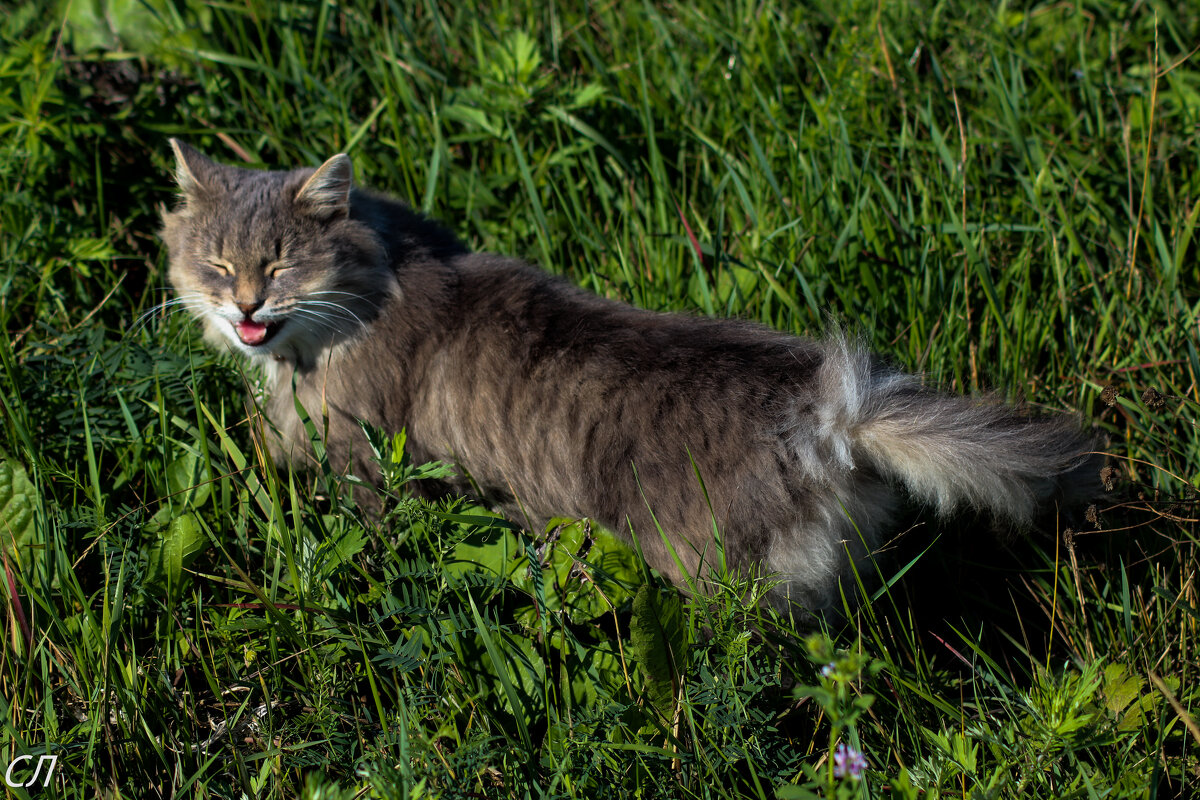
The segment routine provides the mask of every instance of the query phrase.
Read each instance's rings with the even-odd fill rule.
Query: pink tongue
[[[267,325],[249,320],[243,320],[235,323],[236,331],[243,342],[249,345],[255,345],[260,343],[266,338],[267,330]]]

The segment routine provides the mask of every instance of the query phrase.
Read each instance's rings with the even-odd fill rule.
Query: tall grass
[[[0,770],[24,755],[59,757],[49,786],[4,787],[12,797],[752,797],[1184,798],[1195,795],[1200,761],[1197,674],[1197,253],[1199,76],[1188,59],[1200,32],[1200,10],[1160,2],[1047,4],[697,2],[580,4],[294,3],[150,1],[12,7],[0,23],[0,322],[8,334],[0,345],[0,623]],[[257,447],[245,365],[204,347],[183,315],[166,314],[157,206],[172,201],[167,136],[231,162],[270,167],[311,164],[348,151],[361,182],[396,193],[451,226],[474,247],[523,256],[602,294],[650,308],[746,318],[800,334],[847,325],[896,362],[956,391],[997,391],[1049,409],[1075,411],[1109,433],[1112,489],[1086,515],[1025,539],[989,536],[985,520],[937,523],[920,507],[879,555],[883,580],[849,587],[847,622],[816,633],[753,605],[759,575],[722,574],[714,596],[680,596],[608,533],[579,520],[528,533],[465,501],[397,500],[382,522],[363,516],[345,475],[277,473]],[[373,437],[392,495],[437,466],[411,463],[395,430]],[[846,745],[867,759],[863,776],[844,775]]]

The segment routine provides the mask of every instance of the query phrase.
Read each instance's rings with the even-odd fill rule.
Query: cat
[[[636,535],[648,563],[678,584],[715,562],[715,531],[719,531],[728,564],[774,574],[773,602],[821,612],[839,604],[838,581],[861,568],[892,522],[904,491],[946,513],[965,507],[989,512],[1012,527],[1027,527],[1059,503],[1078,502],[1096,481],[1096,439],[1069,416],[1031,416],[998,401],[939,393],[883,363],[846,335],[802,339],[751,323],[647,311],[597,296],[517,260],[468,250],[450,232],[392,198],[354,186],[350,158],[339,153],[314,170],[258,171],[222,165],[172,139],[181,202],[163,215],[161,235],[169,252],[169,278],[182,304],[203,323],[208,337],[264,365],[272,457],[283,466],[311,464],[311,445],[295,406],[297,399],[316,420],[327,414],[326,448],[332,467],[366,478],[378,474],[358,420],[394,432],[405,429],[413,463],[439,460],[458,465],[458,476],[420,489],[427,494],[472,491],[515,521],[536,527],[556,516],[594,519],[611,529]]]

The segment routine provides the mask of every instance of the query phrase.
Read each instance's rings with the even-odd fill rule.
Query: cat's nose
[[[243,302],[239,302],[235,301],[235,304],[239,310],[243,313],[246,318],[251,318],[254,312],[263,306],[263,301]]]

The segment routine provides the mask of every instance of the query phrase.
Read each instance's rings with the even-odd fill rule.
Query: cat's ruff
[[[304,464],[311,454],[291,389],[309,412],[328,411],[327,451],[333,466],[369,478],[375,474],[358,419],[393,432],[406,427],[412,458],[458,463],[490,503],[519,521],[539,524],[553,516],[591,517],[618,531],[633,529],[650,564],[676,580],[711,563],[714,520],[721,534],[728,563],[759,566],[783,580],[773,596],[820,610],[837,602],[837,585],[888,530],[904,490],[943,512],[970,506],[1022,527],[1061,500],[1076,501],[1086,480],[1095,481],[1095,441],[1069,417],[1032,417],[997,401],[937,393],[877,360],[858,344],[838,335],[818,342],[742,322],[649,312],[592,295],[519,261],[467,251],[449,232],[391,198],[353,187],[349,157],[337,155],[318,168],[269,173],[224,166],[173,140],[182,203],[164,215],[162,235],[170,250],[170,279],[212,338],[268,365],[267,412],[276,432],[270,451],[281,464]],[[428,494],[469,489],[465,478],[420,488]],[[704,479],[708,502],[695,476],[693,462]]]

